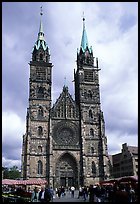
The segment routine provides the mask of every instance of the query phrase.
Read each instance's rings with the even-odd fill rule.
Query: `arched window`
[[[63,103],[60,107],[60,117],[64,117],[64,108]]]
[[[92,93],[90,89],[88,92],[88,98],[91,99],[92,99]]]
[[[96,168],[95,163],[96,162],[92,161],[92,171],[93,177],[96,177]]]
[[[42,153],[42,146],[38,146],[39,153]]]
[[[94,136],[94,131],[91,127],[90,132],[90,136]]]
[[[75,115],[76,111],[73,107],[72,111],[73,115],[73,118],[75,118]]]
[[[89,110],[89,118],[92,119],[93,119],[93,115],[92,110]]]
[[[54,117],[57,117],[57,112],[55,110],[53,113]]]
[[[91,147],[91,153],[94,154],[94,149],[95,148]]]
[[[40,106],[38,110],[38,115],[39,117],[43,117],[43,108]]]
[[[43,166],[42,161],[39,160],[38,163],[38,174],[42,174],[43,172]]]
[[[44,98],[44,88],[43,87],[39,87],[38,90],[37,97],[40,98]]]
[[[34,61],[36,61],[36,55],[34,55]]]
[[[57,116],[60,117],[60,108],[58,108],[57,112]]]
[[[38,128],[38,136],[42,135],[43,133],[43,129],[40,125]]]
[[[40,60],[43,60],[43,54],[41,52],[40,56]]]
[[[68,111],[68,117],[70,117],[71,119],[72,113],[72,108],[69,104],[67,111]]]

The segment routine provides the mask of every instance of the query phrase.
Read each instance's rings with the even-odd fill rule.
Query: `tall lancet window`
[[[92,127],[90,130],[90,136],[94,136],[94,131]]]
[[[39,160],[38,163],[38,174],[42,174],[43,172],[43,166],[42,161]]]
[[[38,110],[38,117],[43,117],[43,108],[40,106]]]
[[[43,133],[43,129],[40,125],[38,128],[38,136],[41,136]]]
[[[38,146],[38,149],[39,153],[42,153],[42,146]]]
[[[40,57],[41,62],[43,59],[43,54],[41,52]]]
[[[89,119],[93,119],[93,115],[92,110],[89,110]]]
[[[57,111],[57,117],[60,117],[60,106]]]
[[[38,89],[37,98],[44,98],[44,88],[43,87],[39,87]]]
[[[96,177],[96,168],[95,163],[96,162],[92,161],[92,168],[91,166],[92,170],[93,177]]]
[[[91,154],[94,154],[94,147],[91,147]]]
[[[91,90],[88,90],[88,98],[91,99],[92,99],[92,94]]]

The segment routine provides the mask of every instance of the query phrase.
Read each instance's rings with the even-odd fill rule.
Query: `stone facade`
[[[67,187],[73,185],[76,187],[80,185],[88,185],[97,183],[109,177],[109,171],[107,145],[107,138],[105,135],[105,125],[103,113],[101,109],[99,83],[99,74],[98,59],[93,56],[92,48],[88,46],[85,25],[85,19],[83,19],[83,32],[80,49],[77,53],[77,70],[74,70],[75,94],[75,101],[70,94],[67,86],[64,86],[61,94],[52,107],[51,103],[52,69],[53,65],[50,61],[50,52],[48,47],[44,38],[44,34],[41,21],[37,42],[35,44],[32,55],[32,59],[30,62],[30,77],[29,82],[30,86],[29,99],[29,108],[27,109],[26,128],[26,132],[23,137],[22,158],[22,176],[24,179],[40,177],[48,180],[51,186],[56,187],[62,185]]]

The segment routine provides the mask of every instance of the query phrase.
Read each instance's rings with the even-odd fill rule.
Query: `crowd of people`
[[[134,202],[138,202],[138,185],[134,185],[134,186],[129,183],[125,184],[119,183],[121,184],[107,185],[99,185],[99,184],[87,186],[80,186],[77,188],[73,186],[65,188],[62,186],[54,190],[52,187],[46,186],[42,186],[40,190],[37,186],[36,186],[31,192],[29,188],[27,192],[30,193],[30,201],[33,202],[44,202],[46,203],[55,201],[55,198],[59,198],[59,199],[69,194],[71,198],[75,198],[80,199],[87,202]],[[14,189],[10,189],[15,192],[21,194],[21,191],[26,191],[20,187],[21,188]],[[77,196],[77,191],[75,195],[75,190],[78,190],[78,194]]]
[[[79,190],[78,198],[82,197],[85,201],[87,200],[90,202],[137,202],[138,200],[138,190],[137,188],[133,188],[131,184],[124,185],[124,184],[111,185],[101,186],[97,184],[98,185],[90,185],[88,188],[87,186],[81,187],[80,185]]]
[[[96,184],[98,185],[83,186],[79,186],[77,199],[81,199],[88,202],[138,202],[138,190],[137,186],[133,187],[130,183],[126,184],[102,185]],[[57,193],[59,198],[64,196],[66,195],[64,187],[59,187],[61,188],[56,189],[56,193]],[[70,192],[72,199],[74,196],[75,188],[76,187],[72,186],[65,190]]]
[[[43,186],[42,185],[40,192],[38,188],[39,187],[35,187],[33,192],[32,193],[31,198],[31,202],[43,202],[47,203],[53,201],[54,191],[52,187],[48,188],[46,186],[46,188]]]
[[[132,185],[128,183],[129,184],[124,184],[106,185],[107,186],[103,185],[96,184],[98,185],[83,186],[79,186],[78,191],[78,195],[77,199],[81,199],[87,202],[138,202],[138,191],[137,187],[133,187]],[[62,186],[61,187],[57,189],[56,187],[55,191],[55,195],[56,194],[58,198],[60,198],[64,196],[69,192],[71,194],[71,198],[74,198],[75,196],[75,192],[76,188],[73,186],[70,187],[66,189]],[[52,189],[51,196],[52,196],[48,202],[53,200],[54,191]],[[46,200],[49,197],[47,193],[46,192],[46,196],[44,192],[44,198],[42,198]],[[41,193],[39,193],[39,195],[38,200],[41,201]]]
[[[55,196],[59,198],[59,199],[64,196],[66,195],[66,190],[67,192],[69,191],[71,195],[72,198],[74,198],[75,187],[73,186],[69,187],[69,189],[66,189],[62,186],[58,188],[57,187],[54,191],[52,187],[48,188],[41,187],[41,190],[39,191],[38,187],[35,187],[32,193],[31,198],[31,202],[53,202],[53,200],[55,197]]]

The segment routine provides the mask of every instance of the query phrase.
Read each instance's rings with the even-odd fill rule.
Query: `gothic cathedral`
[[[41,18],[38,36],[32,52],[32,58],[29,64],[30,66],[29,91],[29,107],[27,108],[26,127],[26,132],[23,136],[22,155],[22,179],[37,178],[42,178],[47,180],[51,186],[56,187],[63,186],[68,187],[73,185],[77,187],[80,185],[88,185],[97,183],[109,177],[109,162],[107,148],[107,139],[105,135],[105,125],[103,113],[101,109],[99,83],[99,75],[98,58],[94,58],[92,47],[89,47],[87,37],[85,26],[85,18],[83,18],[83,30],[80,49],[77,52],[77,68],[74,72],[75,94],[75,99],[73,99],[66,85],[63,86],[62,92],[52,108],[51,100],[52,80],[52,70],[53,66],[50,60],[50,51],[44,37],[44,33]]]

